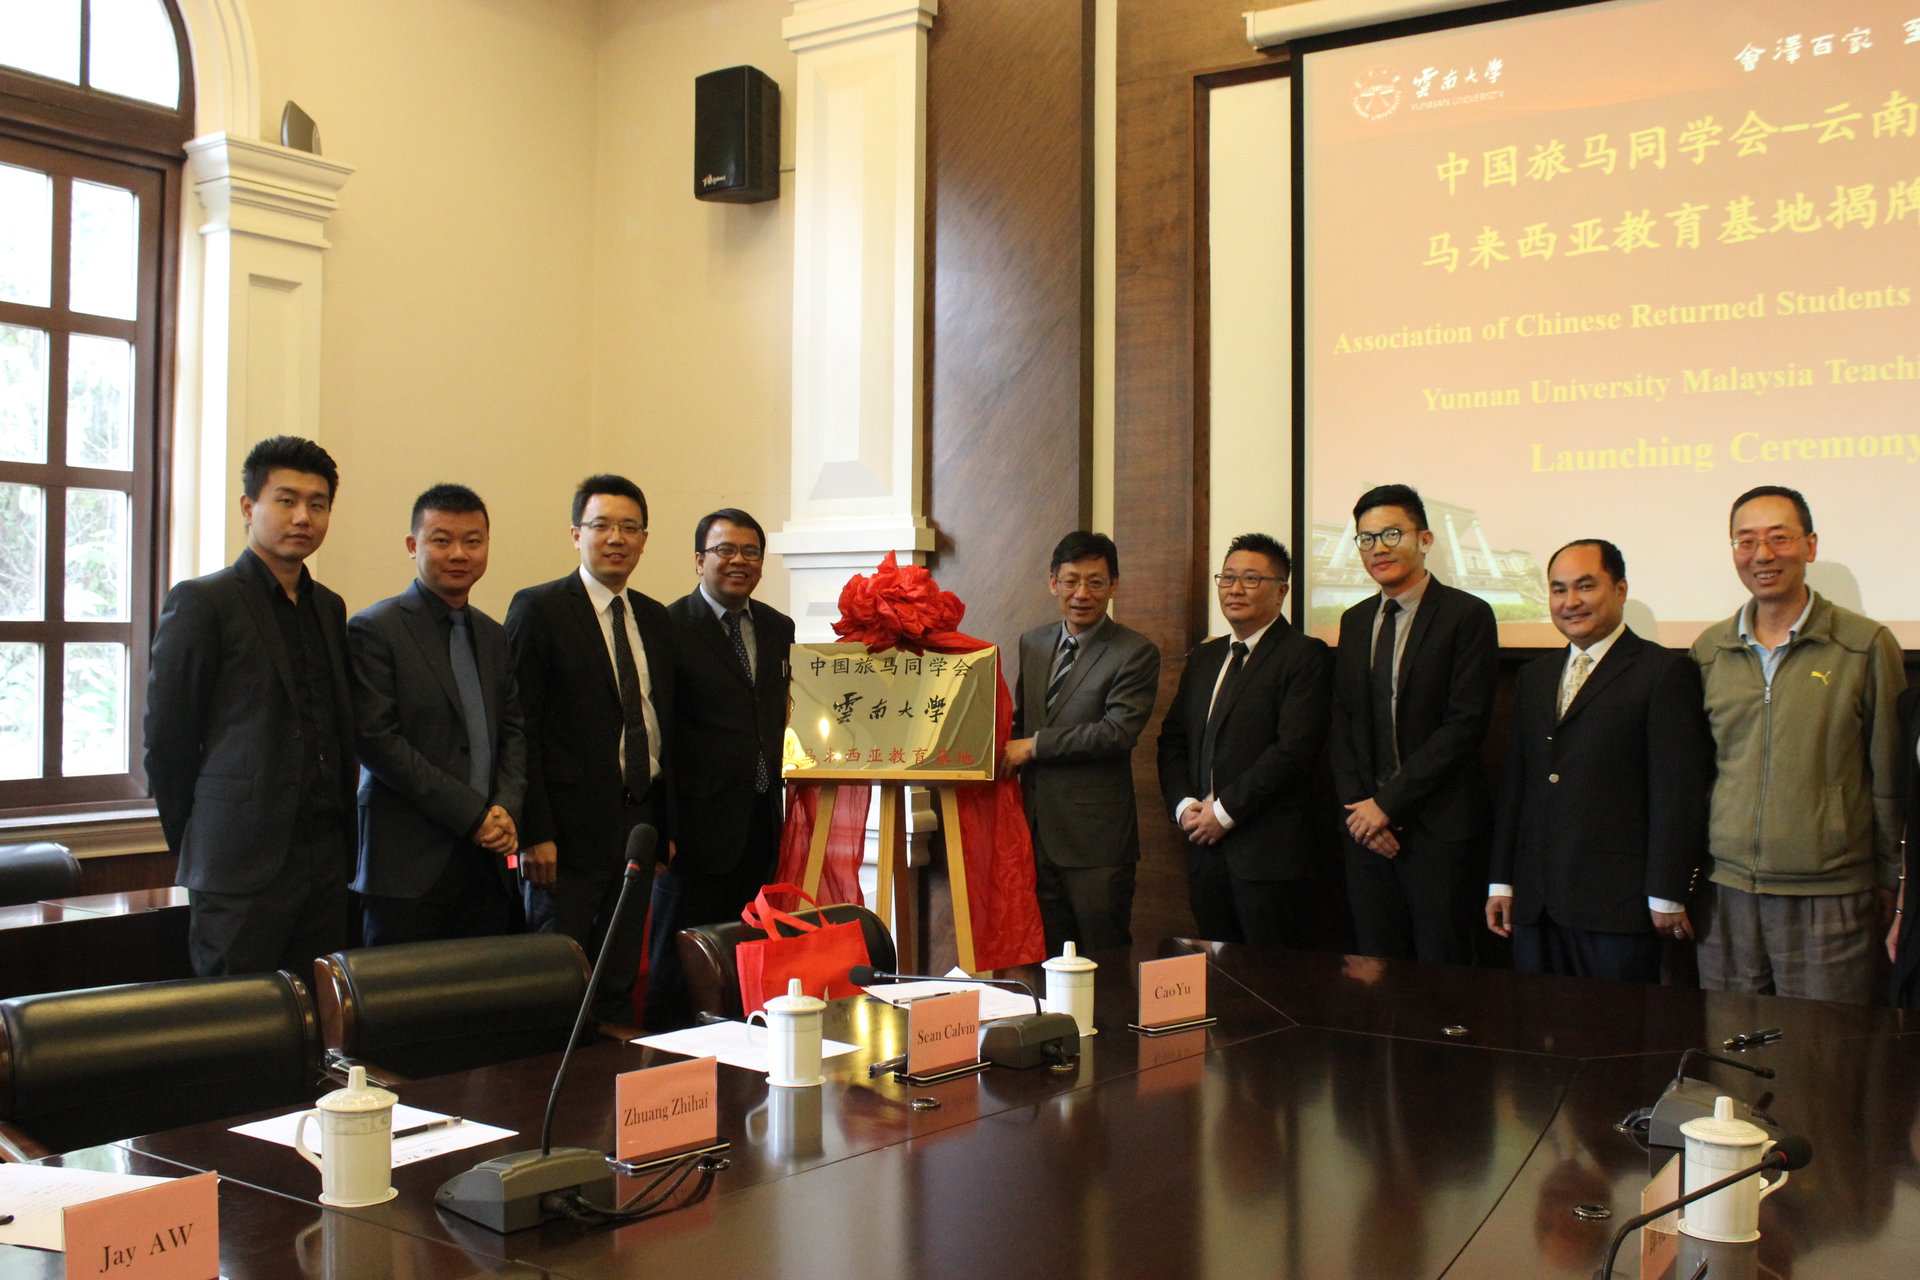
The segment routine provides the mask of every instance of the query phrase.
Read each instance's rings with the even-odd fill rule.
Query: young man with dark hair
[[[1751,598],[1733,617],[1704,631],[1690,651],[1700,670],[1717,759],[1707,837],[1712,869],[1699,914],[1699,971],[1703,988],[1867,1003],[1872,995],[1875,944],[1891,919],[1899,873],[1905,760],[1896,702],[1906,684],[1900,648],[1887,628],[1811,591],[1805,579],[1819,547],[1809,507],[1801,493],[1781,486],[1758,486],[1738,496],[1730,510],[1729,531],[1734,567]]]
[[[571,537],[580,564],[575,572],[515,594],[506,617],[528,743],[527,793],[518,829],[529,925],[539,930],[567,933],[595,957],[604,947],[608,955],[592,1010],[601,1022],[632,1024],[632,992],[645,935],[645,910],[633,894],[618,929],[610,928],[625,866],[624,850],[630,831],[645,822],[661,833],[656,857],[667,857],[670,808],[661,765],[670,756],[674,677],[672,629],[664,606],[626,586],[647,543],[647,510],[644,495],[632,481],[617,475],[594,475],[581,482],[573,496]]]
[[[1462,964],[1471,960],[1470,929],[1481,913],[1490,800],[1481,755],[1496,685],[1498,650],[1493,612],[1483,600],[1444,584],[1425,567],[1434,541],[1422,499],[1413,488],[1395,483],[1368,490],[1354,506],[1355,540],[1365,567],[1381,590],[1345,611],[1341,618],[1335,669],[1331,751],[1337,794],[1344,808],[1349,895],[1361,954]]]
[[[1187,836],[1190,904],[1202,938],[1280,948],[1302,946],[1307,925],[1304,883],[1312,878],[1316,824],[1312,807],[1313,770],[1324,741],[1330,697],[1327,646],[1292,627],[1282,614],[1292,564],[1284,545],[1257,532],[1233,539],[1216,580],[1219,603],[1232,635],[1205,641],[1190,652],[1158,740],[1158,775],[1168,814]]]
[[[286,969],[307,974],[314,959],[348,943],[348,882],[353,867],[353,719],[350,705],[344,604],[339,596],[313,580],[304,563],[324,542],[339,479],[335,462],[317,443],[282,435],[255,445],[243,464],[240,508],[248,542],[231,567],[175,585],[166,598],[152,644],[144,734],[146,770],[169,847],[180,856],[176,880],[190,891],[189,944],[193,969],[202,976]]]
[[[1160,654],[1151,640],[1107,616],[1119,579],[1117,548],[1108,536],[1078,530],[1059,541],[1051,558],[1047,584],[1062,617],[1022,635],[1014,725],[1004,760],[1019,771],[1036,864],[1036,890],[1049,954],[1058,955],[1069,939],[1085,950],[1123,946],[1131,941],[1130,921],[1139,848],[1131,755],[1151,715],[1157,692]]]
[[[508,637],[500,624],[471,605],[468,595],[486,571],[490,546],[489,514],[476,492],[462,485],[438,484],[422,493],[414,504],[406,545],[417,576],[405,591],[356,614],[348,623],[348,643],[355,686],[356,746],[362,765],[359,793],[359,864],[352,888],[362,896],[364,940],[368,945],[502,934],[518,927],[517,881],[506,861],[518,848],[516,818],[524,801],[526,753]]]

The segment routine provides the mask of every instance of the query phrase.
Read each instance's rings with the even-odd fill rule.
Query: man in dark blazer
[[[1036,863],[1036,888],[1049,955],[1059,955],[1069,939],[1082,951],[1128,945],[1139,845],[1131,761],[1133,750],[1151,715],[1157,694],[1160,660],[1158,648],[1143,635],[1107,617],[1118,583],[1117,549],[1107,535],[1077,531],[1064,537],[1052,553],[1048,582],[1063,619],[1031,630],[1021,637],[1014,730],[1004,755],[1008,767],[1019,770]]]
[[[348,941],[348,882],[353,866],[353,751],[343,601],[310,576],[303,563],[324,542],[338,481],[337,465],[319,444],[280,435],[254,445],[243,465],[240,506],[248,544],[230,568],[177,584],[168,594],[152,642],[145,728],[145,765],[168,845],[179,857],[176,881],[190,891],[190,957],[196,974],[210,976],[286,968],[298,974]]]
[[[1628,591],[1623,556],[1611,542],[1585,538],[1559,549],[1547,566],[1551,616],[1570,646],[1529,663],[1518,675],[1510,744],[1498,810],[1485,915],[1492,932],[1512,938],[1516,969],[1658,984],[1663,941],[1692,936],[1686,903],[1703,861],[1714,748],[1701,706],[1699,671],[1687,654],[1643,640],[1622,618]]]
[[[766,534],[749,513],[727,507],[703,517],[696,525],[694,567],[700,581],[692,592],[667,607],[674,634],[674,760],[670,778],[678,821],[671,860],[653,884],[645,1026],[658,1030],[686,1025],[694,1019],[678,957],[676,933],[682,928],[734,919],[773,874],[778,855],[782,810],[781,759],[788,709],[789,658],[796,630],[790,617],[750,596],[761,580]]]
[[[1268,946],[1299,946],[1306,926],[1304,882],[1311,879],[1316,820],[1311,805],[1314,768],[1323,746],[1330,700],[1328,655],[1325,644],[1294,629],[1281,614],[1292,568],[1286,548],[1268,535],[1255,533],[1234,538],[1217,579],[1219,603],[1233,635],[1207,640],[1190,652],[1158,741],[1158,777],[1169,813],[1188,838],[1189,899],[1200,934],[1208,939]]]
[[[1331,752],[1337,795],[1345,810],[1349,896],[1361,954],[1457,963],[1471,960],[1470,931],[1480,916],[1490,799],[1481,756],[1495,689],[1498,652],[1494,616],[1485,601],[1442,584],[1424,565],[1434,539],[1420,495],[1408,485],[1379,486],[1364,494],[1354,508],[1355,540],[1369,574],[1382,590],[1344,611],[1335,663]]]
[[[610,929],[624,870],[625,845],[634,827],[648,823],[661,834],[656,856],[666,857],[670,808],[660,763],[670,757],[674,674],[671,625],[663,605],[625,586],[645,549],[647,512],[644,494],[624,476],[596,475],[583,480],[573,496],[571,533],[580,563],[577,571],[515,594],[505,624],[514,648],[517,686],[528,741],[527,790],[519,834],[529,925],[573,937],[593,956],[608,952],[592,1010],[603,1023],[632,1024],[632,994],[645,935],[645,880],[630,897],[617,929]]]
[[[359,796],[360,861],[352,887],[362,897],[364,942],[368,945],[511,933],[518,923],[517,880],[506,864],[517,848],[516,819],[524,800],[526,747],[514,684],[510,645],[501,625],[469,604],[469,592],[487,570],[490,518],[479,496],[463,485],[438,484],[420,495],[413,507],[407,545],[417,576],[408,589],[357,614],[347,623],[356,717],[356,747],[362,763]]]

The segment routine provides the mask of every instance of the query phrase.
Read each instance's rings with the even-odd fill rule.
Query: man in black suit
[[[788,708],[789,656],[796,629],[790,617],[750,596],[761,580],[766,536],[760,524],[744,511],[727,507],[704,516],[696,526],[694,566],[700,582],[692,592],[667,607],[674,634],[674,761],[670,776],[678,821],[672,859],[653,885],[645,1024],[650,1029],[668,1029],[692,1022],[675,936],[681,928],[733,919],[771,877],[778,857],[782,792],[780,768]]]
[[[359,795],[360,860],[352,888],[363,897],[363,940],[367,945],[501,934],[516,928],[515,880],[506,861],[518,848],[515,819],[524,799],[526,745],[514,685],[511,650],[502,625],[468,604],[469,592],[487,570],[490,531],[488,512],[477,494],[463,485],[437,484],[414,503],[406,546],[416,565],[416,579],[405,592],[371,606],[348,620],[348,642],[355,693],[356,745],[362,764]]]
[[[1200,935],[1208,939],[1268,946],[1299,946],[1306,921],[1302,882],[1311,878],[1315,820],[1311,807],[1313,770],[1323,745],[1330,699],[1327,646],[1294,629],[1281,614],[1292,568],[1287,550],[1269,535],[1254,533],[1234,538],[1217,579],[1219,603],[1234,637],[1207,640],[1190,652],[1158,740],[1158,773],[1168,812],[1187,836],[1190,903]]]
[[[644,908],[633,893],[617,929],[609,929],[625,866],[624,851],[630,831],[643,822],[660,831],[659,857],[666,855],[670,806],[660,764],[669,756],[674,676],[671,625],[663,605],[625,586],[646,546],[647,510],[644,495],[629,479],[597,474],[581,482],[573,497],[571,530],[580,568],[557,580],[518,591],[510,604],[505,625],[514,647],[517,686],[528,740],[527,793],[519,829],[529,925],[538,930],[567,933],[596,957],[604,946],[608,955],[592,1010],[600,1021],[631,1024],[632,992],[644,939]]]
[[[177,882],[190,890],[189,944],[194,971],[202,977],[286,968],[304,974],[314,959],[348,942],[348,883],[353,863],[353,750],[343,601],[310,576],[303,563],[324,542],[338,481],[337,465],[322,447],[305,439],[280,435],[254,445],[243,465],[241,508],[248,544],[231,567],[176,585],[168,594],[152,641],[145,735],[145,765],[168,845],[179,856]]]
[[[1516,969],[1657,984],[1664,939],[1692,936],[1686,903],[1705,855],[1706,800],[1711,780],[1712,744],[1702,709],[1699,671],[1686,652],[1667,649],[1638,637],[1622,619],[1628,590],[1623,555],[1610,541],[1583,538],[1556,551],[1548,566],[1551,617],[1570,645],[1528,664],[1517,677],[1512,730],[1495,831],[1485,920],[1493,933],[1512,938]]]
[[[1442,584],[1424,565],[1434,540],[1421,497],[1409,485],[1378,486],[1362,496],[1354,508],[1355,540],[1369,574],[1382,590],[1344,611],[1335,665],[1331,752],[1337,794],[1346,811],[1348,889],[1361,954],[1462,964],[1471,960],[1470,929],[1481,913],[1480,870],[1485,864],[1489,797],[1481,756],[1495,688],[1498,652],[1494,616],[1485,601]]]

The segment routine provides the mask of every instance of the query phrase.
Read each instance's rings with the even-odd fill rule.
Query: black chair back
[[[566,935],[537,933],[389,945],[338,952],[314,962],[323,1039],[330,1053],[368,1066],[370,1073],[384,1079],[417,1078],[476,1068],[564,1049],[591,972],[580,946]]]
[[[48,1152],[60,1152],[275,1107],[311,1105],[318,1084],[319,1046],[314,1007],[303,984],[285,972],[143,983],[0,999],[0,1121]]]
[[[50,841],[0,846],[0,907],[75,896],[80,893],[81,875],[78,861],[65,846]]]
[[[677,935],[676,944],[691,1002],[696,1013],[733,1020],[743,1018],[735,950],[740,942],[766,938],[766,933],[737,920],[682,929]],[[859,921],[865,939],[870,965],[886,972],[895,969],[897,953],[893,940],[883,921],[872,911],[856,904],[834,904],[819,908],[792,912],[799,919],[832,923]]]

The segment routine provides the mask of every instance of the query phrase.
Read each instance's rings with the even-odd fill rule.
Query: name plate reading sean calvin
[[[64,1208],[63,1223],[66,1278],[124,1277],[128,1280],[216,1280],[219,1272],[217,1173],[208,1172]]]
[[[925,1078],[978,1062],[979,991],[973,990],[919,999],[908,1005],[908,1036],[907,1075]]]
[[[624,1163],[639,1164],[713,1146],[717,1140],[717,1057],[708,1057],[627,1072],[616,1077],[616,1159]]]
[[[1192,1025],[1207,1020],[1206,1007],[1207,958],[1203,953],[1142,962],[1139,967],[1139,1003],[1138,1028],[1149,1031],[1167,1030]]]

